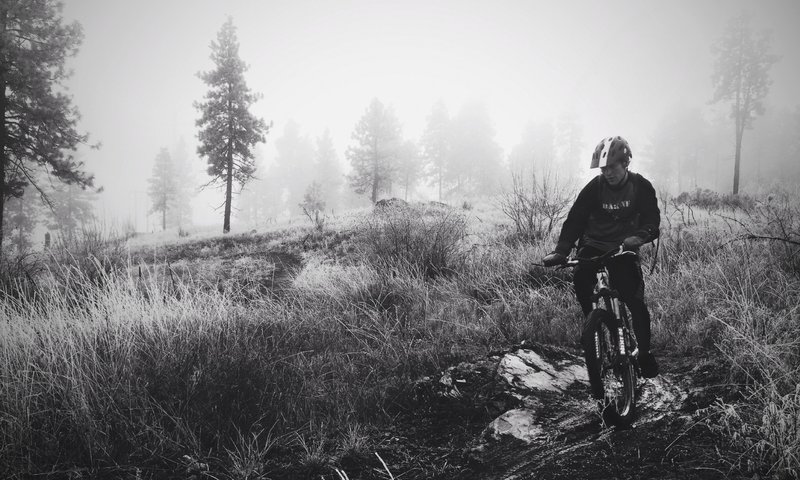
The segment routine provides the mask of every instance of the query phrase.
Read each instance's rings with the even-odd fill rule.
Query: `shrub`
[[[5,255],[0,255],[0,300],[13,299],[17,300],[26,299],[31,299],[35,294],[37,286],[36,279],[43,270],[44,266],[41,261],[38,255],[31,253],[24,253],[12,257]]]
[[[673,199],[676,205],[683,205],[700,208],[710,211],[723,209],[732,210],[749,210],[756,204],[756,200],[752,197],[746,194],[727,194],[721,195],[713,190],[697,188],[694,192],[683,192]]]
[[[304,194],[303,200],[299,205],[303,212],[312,223],[317,231],[322,231],[325,221],[325,217],[323,213],[326,205],[323,195],[321,184],[315,181],[309,185]]]
[[[63,276],[70,275],[73,270],[81,273],[82,278],[88,280],[95,285],[100,285],[108,274],[123,270],[127,264],[127,255],[126,238],[118,235],[113,231],[107,230],[97,225],[88,228],[84,228],[79,236],[69,237],[58,236],[52,247],[48,251],[54,272]]]
[[[541,240],[547,237],[566,214],[568,206],[572,200],[572,196],[568,189],[560,188],[555,177],[545,176],[538,178],[534,177],[528,182],[520,175],[515,173],[512,177],[512,189],[501,196],[500,203],[501,210],[514,224],[517,237],[528,241]]]
[[[432,208],[425,206],[390,205],[376,210],[366,218],[359,228],[359,242],[363,251],[374,263],[388,268],[409,267],[417,271],[426,278],[430,278],[453,273],[463,261],[464,251],[464,239],[466,235],[466,218],[455,210],[448,208]]]

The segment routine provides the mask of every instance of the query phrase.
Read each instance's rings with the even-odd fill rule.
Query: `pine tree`
[[[404,200],[409,201],[409,195],[414,189],[422,175],[422,158],[419,152],[418,146],[411,140],[407,140],[403,142],[398,150],[397,165],[397,179],[399,184],[403,189]]]
[[[47,194],[51,202],[51,209],[46,213],[49,219],[48,228],[58,230],[63,240],[70,242],[76,238],[76,234],[90,222],[95,219],[94,210],[94,204],[95,196],[93,192],[81,188],[75,184],[67,184],[57,186]]]
[[[501,162],[502,150],[495,140],[496,132],[485,105],[479,102],[469,102],[463,106],[451,122],[452,142],[452,150],[449,156],[446,171],[446,180],[453,185],[453,192],[466,196],[494,194],[499,190],[503,166]]]
[[[768,32],[763,32],[756,38],[749,24],[749,17],[744,13],[731,20],[723,36],[713,48],[716,56],[712,81],[715,90],[712,102],[726,101],[731,103],[731,117],[735,122],[735,157],[733,187],[733,193],[737,194],[739,190],[742,141],[744,130],[751,127],[755,116],[764,113],[763,101],[767,94],[770,86],[769,69],[777,61],[777,57],[769,53],[770,36]]]
[[[61,18],[62,3],[54,0],[37,0],[13,1],[1,0],[0,5],[0,113],[2,120],[0,127],[0,226],[3,225],[4,202],[11,197],[21,198],[26,186],[31,185],[41,193],[45,193],[35,180],[35,170],[46,170],[58,180],[84,188],[92,185],[93,177],[82,171],[83,163],[75,160],[71,152],[88,139],[87,135],[77,132],[76,126],[79,115],[65,91],[64,80],[70,76],[64,61],[75,54],[83,37],[79,23],[64,25]],[[0,228],[0,250],[2,246],[2,228]]]
[[[284,129],[283,135],[275,140],[276,158],[276,164],[281,182],[287,193],[286,200],[290,213],[301,213],[299,205],[302,200],[309,181],[313,175],[314,148],[311,140],[300,132],[300,127],[294,120],[289,120]]]
[[[253,149],[257,143],[264,142],[271,125],[267,126],[263,120],[254,116],[248,109],[260,97],[247,87],[244,77],[247,66],[239,57],[239,46],[232,18],[229,17],[218,34],[216,42],[211,43],[211,58],[217,68],[197,74],[210,88],[206,94],[204,102],[196,102],[195,107],[202,113],[196,124],[200,129],[198,136],[200,143],[197,150],[199,155],[208,161],[208,173],[212,178],[210,184],[221,183],[225,186],[223,233],[230,231],[233,186],[234,180],[242,187],[250,180],[255,171]]]
[[[356,192],[360,194],[369,193],[371,202],[375,204],[380,193],[391,191],[391,183],[395,173],[397,152],[401,142],[401,129],[400,124],[392,109],[386,107],[377,99],[373,99],[367,110],[356,126],[351,138],[357,143],[349,147],[346,152],[346,156],[352,165],[353,171],[348,177],[350,184]]]
[[[315,173],[315,181],[320,184],[322,198],[329,209],[337,208],[340,204],[341,187],[343,183],[344,177],[329,129],[326,129],[321,137],[317,139],[314,155]]]
[[[196,183],[194,174],[192,168],[193,159],[189,156],[184,139],[180,138],[170,151],[175,174],[174,176],[176,187],[175,197],[172,206],[169,210],[166,224],[177,227],[180,231],[184,226],[191,224],[192,218],[192,213],[191,200],[195,193],[195,187]]]
[[[3,226],[5,236],[8,240],[7,244],[14,248],[19,255],[29,250],[33,244],[31,238],[38,223],[37,218],[39,216],[41,208],[41,203],[35,199],[36,193],[32,187],[25,189],[25,194],[21,197],[10,197],[4,206],[6,210],[5,215],[6,220]]]
[[[526,177],[533,176],[541,176],[554,169],[555,151],[555,144],[554,131],[550,122],[539,122],[531,121],[526,126],[519,144],[512,149],[509,155],[509,166],[513,174],[521,174]]]
[[[441,203],[443,196],[443,186],[447,164],[451,150],[451,142],[450,121],[449,114],[443,101],[439,101],[434,106],[427,120],[427,125],[420,142],[422,148],[423,156],[427,163],[429,175],[432,179],[432,183],[436,184],[438,188],[438,199]]]
[[[150,213],[161,213],[162,230],[166,230],[167,226],[167,213],[173,209],[177,195],[177,183],[175,177],[175,170],[172,159],[169,152],[166,148],[162,148],[157,155],[153,166],[152,175],[148,182],[148,191],[152,204]]]
[[[560,165],[560,170],[567,179],[574,174],[585,170],[582,160],[583,129],[581,125],[579,117],[573,112],[569,112],[560,116],[557,122],[556,135],[556,150]]]

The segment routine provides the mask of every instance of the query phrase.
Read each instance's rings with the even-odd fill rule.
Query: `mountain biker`
[[[578,240],[578,257],[592,257],[601,255],[622,245],[627,250],[638,251],[640,246],[657,238],[659,234],[660,214],[654,188],[650,182],[641,175],[628,170],[632,155],[630,147],[624,138],[617,136],[605,138],[597,145],[593,154],[590,168],[600,168],[601,174],[594,178],[582,189],[570,210],[564,223],[554,251],[544,257],[543,264],[549,266],[562,265]],[[624,256],[618,258],[608,269],[611,281],[628,307],[639,346],[639,362],[643,377],[652,378],[658,375],[658,364],[650,352],[650,315],[644,300],[644,281],[638,256]],[[588,315],[593,308],[591,297],[596,279],[596,267],[582,264],[574,269],[573,281],[576,295],[584,314]]]

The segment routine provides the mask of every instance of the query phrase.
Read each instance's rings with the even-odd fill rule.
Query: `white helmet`
[[[591,168],[604,167],[617,162],[626,164],[632,157],[631,150],[627,141],[620,136],[604,138],[596,147],[591,160]]]

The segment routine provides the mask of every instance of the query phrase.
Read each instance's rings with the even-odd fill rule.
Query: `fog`
[[[198,186],[207,182],[205,161],[196,157],[195,101],[200,101],[207,89],[196,73],[213,69],[209,46],[229,14],[237,28],[241,57],[250,67],[245,77],[251,90],[264,94],[251,111],[274,125],[258,152],[267,164],[275,158],[275,141],[292,120],[312,141],[329,129],[343,169],[348,168],[344,154],[354,127],[374,97],[393,107],[402,124],[404,137],[417,140],[434,103],[442,99],[453,114],[468,100],[486,104],[505,158],[520,141],[527,123],[554,122],[568,114],[579,119],[582,129],[583,169],[588,173],[590,151],[603,136],[622,135],[633,145],[635,170],[647,170],[642,155],[660,118],[676,106],[711,108],[712,44],[722,33],[730,17],[745,9],[753,9],[753,27],[772,29],[772,51],[782,58],[771,70],[772,84],[766,108],[800,106],[800,3],[795,0],[754,2],[725,0],[660,2],[614,1],[339,1],[82,0],[67,0],[63,11],[66,22],[76,20],[83,26],[84,40],[78,54],[67,63],[75,71],[67,85],[82,116],[79,126],[102,148],[79,153],[103,190],[97,208],[98,216],[109,222],[133,219],[140,230],[157,228],[157,222],[148,218],[147,180],[159,149],[184,142],[193,161]],[[221,192],[208,189],[193,199],[194,223],[221,225]]]

